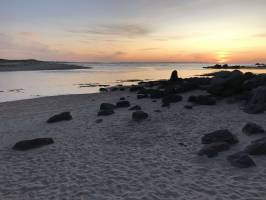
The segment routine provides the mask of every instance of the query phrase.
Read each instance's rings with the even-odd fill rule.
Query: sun
[[[218,62],[222,64],[223,62],[223,64],[227,62],[228,62],[229,58],[227,57],[229,57],[229,53],[224,51],[221,51],[217,53],[217,58]]]

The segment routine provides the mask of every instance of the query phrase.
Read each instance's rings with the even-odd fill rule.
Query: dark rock
[[[144,89],[144,87],[143,86],[133,85],[132,85],[129,90],[131,91],[129,92],[136,92]]]
[[[250,123],[248,123],[243,127],[242,131],[247,135],[251,135],[265,133],[265,130],[260,126],[254,123],[248,122]]]
[[[244,152],[240,152],[236,153],[227,157],[227,159],[230,163],[232,166],[240,168],[245,168],[252,167],[256,166],[255,162]]]
[[[190,105],[185,105],[184,108],[188,109],[192,109],[194,107]]]
[[[111,91],[116,91],[120,88],[117,87],[111,87]]]
[[[162,98],[162,103],[164,104],[175,103],[181,101],[182,101],[182,96],[181,96],[177,94],[171,94],[169,95],[168,95]]]
[[[163,91],[155,89],[151,89],[149,90],[150,98],[155,99],[162,98],[164,95]]]
[[[170,81],[174,81],[172,82],[178,81],[178,74],[176,70],[174,70],[171,74]]]
[[[238,140],[236,136],[234,135],[229,131],[225,129],[226,130],[219,130],[206,134],[201,138],[202,144],[208,144],[218,142],[226,142],[230,144],[234,144],[238,143]]]
[[[216,105],[216,101],[215,98],[209,95],[200,95],[198,96],[190,96],[188,100],[190,102],[200,105]]]
[[[251,90],[260,86],[266,85],[266,74],[261,74],[255,75],[251,73],[252,74],[248,74],[248,73],[249,72],[245,73],[245,76],[247,80],[246,79],[244,83],[243,84],[243,88],[247,90]]]
[[[144,119],[148,118],[148,114],[142,111],[136,111],[132,113],[132,119],[136,121],[144,120]]]
[[[118,103],[117,101],[116,107],[118,108],[122,108],[129,107],[130,106],[130,102],[128,101],[119,101]]]
[[[263,113],[266,109],[266,86],[262,86],[253,90],[251,95],[252,95],[245,108],[244,111],[250,114],[254,114]]]
[[[216,142],[214,143],[208,144],[203,147],[199,152],[198,154],[201,155],[207,155],[208,157],[212,157],[217,156],[219,152],[225,151],[230,149],[230,145],[226,142]]]
[[[154,112],[155,112],[159,113],[163,111],[159,110],[154,110]]]
[[[108,92],[108,89],[104,88],[100,88],[99,91],[102,92]]]
[[[125,100],[125,97],[121,97],[120,100]]]
[[[102,123],[103,121],[103,119],[96,119],[96,121],[94,122],[98,123]]]
[[[149,96],[146,94],[138,94],[137,97],[137,99],[141,99],[146,98]]]
[[[54,142],[52,138],[35,138],[37,139],[28,140],[24,140],[16,143],[13,147],[14,150],[19,150],[21,151],[28,150],[41,147],[45,145],[53,144]]]
[[[114,105],[110,103],[102,103],[100,106],[100,110],[111,110],[115,109],[115,105]]]
[[[152,100],[153,103],[154,101],[154,103],[158,101],[156,100]]]
[[[131,108],[128,109],[131,110],[141,110],[141,107],[138,105],[134,105],[136,106],[132,106]]]
[[[262,138],[251,142],[251,144],[246,147],[245,152],[246,152],[250,155],[265,155],[266,153],[266,137]]]
[[[107,109],[103,110],[99,110],[98,115],[99,116],[106,116],[114,114],[114,110],[112,109]]]
[[[243,90],[243,84],[246,79],[246,78],[243,73],[237,70],[232,71],[234,72],[224,72],[224,73],[221,77],[221,73],[220,75],[216,75],[212,80],[210,86],[208,90],[209,93],[216,96],[226,97],[234,95],[242,92]]]
[[[63,121],[67,121],[72,120],[72,116],[71,116],[70,112],[64,112],[53,116],[47,120],[47,123],[53,123]]]

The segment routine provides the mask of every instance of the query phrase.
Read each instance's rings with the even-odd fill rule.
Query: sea
[[[141,81],[168,79],[173,70],[177,70],[179,77],[185,78],[198,76],[217,71],[213,69],[205,69],[202,67],[214,65],[211,63],[89,63],[78,62],[69,64],[81,65],[89,69],[65,70],[20,71],[12,72],[0,72],[0,102],[12,101],[49,96],[73,94],[80,94],[95,93],[99,92],[99,88],[107,86],[126,85],[136,84]],[[244,70],[244,72],[249,71],[256,73],[266,73],[266,70],[261,69],[257,70]]]

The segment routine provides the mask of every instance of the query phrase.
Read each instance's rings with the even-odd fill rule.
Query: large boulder
[[[170,80],[171,82],[175,82],[178,81],[178,74],[176,70],[174,70],[171,74]]]
[[[110,103],[103,103],[100,105],[100,109],[98,113],[98,116],[106,116],[114,114],[114,111],[115,105],[114,105]]]
[[[226,129],[222,130],[219,130],[206,134],[201,138],[202,144],[208,144],[218,142],[226,142],[230,144],[234,144],[238,143],[238,140],[236,136],[231,133],[231,132]]]
[[[248,74],[246,73],[245,75],[250,77],[243,83],[243,88],[247,90],[251,90],[260,86],[266,85],[266,74],[260,74],[256,75],[252,74]]]
[[[125,101],[120,101],[116,103],[116,107],[119,108],[125,108],[130,106],[130,102],[128,101],[127,101],[123,100]]]
[[[100,106],[100,110],[111,110],[115,109],[115,105],[114,105],[110,103],[102,103]]]
[[[254,114],[263,113],[266,109],[266,86],[262,86],[253,90],[251,96],[250,100],[247,103],[246,108],[245,106],[244,111],[250,114]]]
[[[250,155],[265,155],[266,153],[266,137],[264,137],[262,138],[251,142],[251,144],[246,147],[245,152],[246,152]]]
[[[256,166],[255,162],[244,152],[240,152],[236,153],[227,157],[227,159],[233,167],[234,166],[240,168],[245,168],[252,167]]]
[[[188,100],[190,102],[200,105],[216,105],[216,99],[213,97],[209,95],[200,95],[198,96],[190,96]]]
[[[244,126],[242,130],[244,134],[245,133],[247,135],[261,134],[266,132],[265,131],[261,126],[260,126],[255,123],[250,122],[248,123]]]
[[[243,73],[237,70],[232,71],[234,72],[227,72],[222,75],[216,75],[212,80],[209,88],[208,91],[211,94],[217,96],[225,97],[230,96],[241,93],[243,91],[243,87],[242,86],[246,78]]]
[[[134,121],[138,121],[143,120],[147,118],[148,118],[148,114],[142,111],[136,111],[132,113],[132,118]]]
[[[13,147],[14,150],[18,150],[23,151],[32,149],[41,147],[45,145],[53,144],[54,142],[52,138],[38,138],[30,140],[25,140],[17,142]]]
[[[53,123],[63,121],[67,121],[72,120],[72,117],[70,112],[63,112],[59,114],[57,114],[53,116],[47,120],[47,123]]]
[[[217,156],[219,152],[225,151],[230,149],[230,145],[226,142],[216,142],[214,143],[208,144],[203,147],[198,153],[200,155],[207,155],[208,157],[212,157]]]

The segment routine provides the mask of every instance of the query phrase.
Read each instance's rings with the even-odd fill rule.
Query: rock
[[[144,87],[142,86],[132,85],[129,90],[131,92],[136,92],[144,89]]]
[[[120,100],[125,100],[125,97],[121,97]]]
[[[203,147],[199,152],[198,154],[201,155],[207,155],[208,157],[212,157],[217,156],[219,152],[225,151],[230,149],[230,145],[226,142],[216,142],[214,143],[208,144]]]
[[[169,95],[168,95],[162,98],[162,103],[165,104],[175,103],[181,101],[182,101],[182,96],[181,96],[177,94],[171,94]]]
[[[129,107],[130,106],[130,102],[128,101],[119,101],[118,103],[117,101],[116,107],[118,108],[122,108]]]
[[[226,129],[224,130],[219,130],[206,134],[201,138],[202,144],[208,144],[218,142],[226,142],[230,144],[234,144],[238,143],[238,140],[236,136],[231,133],[231,132]]]
[[[251,144],[246,147],[245,152],[246,152],[250,155],[265,155],[266,153],[266,137],[262,138],[251,142]]]
[[[248,77],[246,81],[243,84],[243,88],[247,90],[251,90],[260,86],[266,85],[266,74],[260,74],[256,75],[252,74],[247,75],[248,72],[244,74],[246,75],[244,76]]]
[[[232,166],[240,168],[245,168],[252,167],[256,166],[255,162],[244,152],[240,152],[236,153],[227,157],[227,159],[230,163]]]
[[[132,119],[136,121],[144,120],[144,119],[148,118],[148,114],[142,111],[136,111],[132,113]]]
[[[100,106],[100,110],[111,110],[115,109],[115,105],[114,105],[110,103],[102,103]]]
[[[188,100],[190,102],[200,105],[216,105],[216,101],[215,98],[209,95],[200,95],[198,96],[190,96]]]
[[[98,123],[102,123],[103,121],[103,119],[96,119],[96,121],[94,122]]]
[[[114,110],[112,109],[106,109],[102,110],[99,110],[98,115],[99,116],[106,116],[114,114]]]
[[[189,109],[193,109],[193,106],[189,105],[185,105],[184,108]]]
[[[265,133],[265,130],[260,126],[254,123],[248,122],[250,123],[248,123],[244,126],[242,130],[244,134],[245,133],[247,135],[251,135]]]
[[[266,86],[260,86],[252,91],[251,97],[246,106],[244,109],[244,111],[250,114],[254,114],[263,113],[266,109]]]
[[[47,120],[47,123],[53,123],[63,121],[67,121],[72,120],[72,116],[71,116],[70,112],[64,112],[53,116]]]
[[[154,110],[154,112],[159,113],[163,112],[160,110]]]
[[[162,98],[164,95],[163,91],[155,89],[151,89],[148,91],[150,95],[150,98],[155,99]]]
[[[149,96],[146,94],[138,94],[137,97],[137,99],[141,99],[146,98]]]
[[[136,106],[132,106],[131,108],[128,109],[131,110],[141,110],[141,107],[138,105],[134,105]]]
[[[111,87],[111,91],[116,91],[120,88],[117,87]]]
[[[226,73],[224,72],[222,76],[220,75],[216,75],[212,80],[208,90],[209,93],[216,96],[226,97],[234,95],[242,92],[243,90],[243,84],[246,79],[246,78],[243,73],[238,70],[233,70],[235,71],[228,73],[227,71]]]
[[[99,91],[102,92],[108,92],[108,89],[104,88],[100,88]]]
[[[170,81],[174,82],[178,81],[178,74],[176,70],[174,70],[171,74]]]
[[[38,138],[30,140],[25,140],[17,142],[13,147],[14,150],[19,150],[21,151],[28,150],[41,147],[45,145],[53,144],[54,142],[52,138]]]

